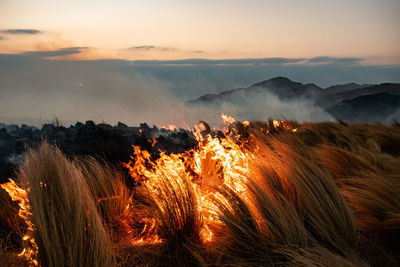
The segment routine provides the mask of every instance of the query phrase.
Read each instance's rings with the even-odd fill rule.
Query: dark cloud
[[[139,60],[133,61],[133,64],[142,65],[275,65],[293,63],[299,63],[305,60],[304,58],[294,58],[296,59],[288,58],[263,58],[259,59],[223,59],[219,60],[203,59],[195,59],[173,60]]]
[[[0,36],[0,40],[4,40],[4,37]]]
[[[140,60],[132,61],[133,64],[140,65],[207,65],[241,65],[246,66],[253,65],[255,66],[260,65],[281,65],[300,64],[304,65],[323,64],[328,64],[332,65],[341,64],[358,64],[362,62],[363,58],[349,57],[345,57],[341,58],[337,57],[319,56],[320,57],[306,58],[283,58],[279,57],[265,58],[234,59],[219,59],[215,60],[211,59],[194,59],[172,60]],[[192,51],[195,53],[202,53],[203,51],[199,50],[197,51]]]
[[[39,57],[41,58],[59,56],[63,56],[68,55],[81,53],[83,49],[88,49],[88,47],[68,47],[70,48],[65,48],[57,50],[45,51],[32,51],[23,53],[22,55],[34,57]]]
[[[364,59],[360,58],[346,57],[344,58],[337,58],[335,59],[335,63],[350,64],[354,64],[359,63]]]
[[[157,51],[175,51],[188,52],[200,54],[205,52],[202,50],[195,50],[191,51],[189,50],[187,51],[176,48],[170,47],[166,47],[151,45],[143,45],[141,46],[135,46],[127,48],[126,50],[135,51],[152,51],[150,50]]]
[[[165,51],[176,51],[177,49],[169,47],[163,47],[151,45],[144,45],[142,46],[136,46],[128,48],[128,50],[137,51],[148,51],[152,50]]]
[[[325,56],[321,56],[317,57],[314,57],[307,60],[307,63],[315,63],[320,64],[318,63],[325,64],[356,64],[361,62],[362,60],[362,58],[350,57],[346,57],[340,58]]]
[[[137,46],[128,48],[128,50],[144,50],[148,51],[146,50],[151,50],[155,48],[155,46],[149,45],[145,45],[143,46]]]
[[[42,33],[41,31],[33,29],[8,29],[0,31],[0,32],[5,34],[22,35],[34,35]]]
[[[317,57],[311,58],[306,61],[309,63],[327,63],[332,61],[332,57],[322,56]]]

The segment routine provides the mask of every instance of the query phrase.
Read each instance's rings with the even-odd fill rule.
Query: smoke
[[[248,98],[244,95],[239,95],[235,101],[218,107],[193,107],[184,105],[185,100],[175,93],[183,88],[177,89],[180,80],[186,88],[195,87],[197,95],[212,90],[210,81],[206,82],[202,77],[185,81],[185,76],[173,82],[160,76],[156,77],[153,73],[129,69],[129,63],[116,61],[101,61],[97,62],[44,60],[33,54],[8,59],[13,66],[0,67],[0,113],[2,117],[25,118],[32,118],[32,123],[40,117],[44,121],[57,117],[63,122],[70,122],[92,120],[114,124],[121,121],[131,125],[137,125],[142,122],[158,125],[174,124],[181,127],[190,126],[202,120],[208,121],[212,123],[220,121],[220,113],[224,112],[232,115],[241,120],[273,118],[295,119],[301,121],[311,121],[331,119],[327,114],[305,100],[290,101],[286,102],[271,94],[255,95]]]
[[[247,120],[251,121],[256,120],[278,119],[295,120],[301,122],[307,121],[311,122],[322,121],[331,121],[335,119],[320,107],[315,105],[312,100],[303,98],[288,100],[283,100],[274,94],[262,88],[251,94],[243,90],[236,93],[225,100],[216,104],[197,104],[193,106],[187,106],[187,111],[192,121],[204,120],[213,124],[220,122],[220,113],[228,114],[241,121]]]
[[[268,118],[307,121],[333,120],[331,116],[307,99],[283,100],[272,94],[265,91],[254,95],[248,95],[244,92],[235,95],[235,99],[221,103],[217,106],[187,106],[185,102],[207,93],[218,93],[222,91],[244,86],[270,78],[279,74],[301,81],[296,78],[313,74],[315,78],[321,77],[313,66],[279,65],[213,65],[206,60],[183,66],[176,63],[171,66],[165,63],[147,62],[138,63],[121,60],[103,60],[81,61],[49,60],[44,57],[73,52],[82,48],[72,48],[48,53],[33,52],[22,54],[0,54],[0,118],[26,118],[30,118],[33,125],[39,126],[38,122],[52,120],[56,117],[66,125],[78,121],[93,120],[98,123],[103,122],[114,124],[121,121],[133,126],[143,122],[160,126],[174,124],[181,127],[188,126],[203,120],[213,123],[221,122],[220,116],[221,112],[234,116],[237,120],[264,120]],[[335,73],[335,68],[344,72],[347,67],[330,65],[325,67],[326,73]],[[360,67],[359,71],[365,77],[369,67]],[[393,75],[398,73],[398,68],[393,68]],[[319,65],[318,70],[324,69]],[[307,81],[314,81],[311,77]]]
[[[42,119],[44,121],[56,117],[65,122],[92,120],[96,122],[105,122],[113,124],[119,121],[134,125],[144,122],[151,124],[161,125],[165,123],[178,123],[179,114],[181,110],[179,102],[168,93],[170,84],[152,76],[135,72],[125,73],[114,64],[89,64],[85,62],[69,62],[42,60],[31,58],[31,60],[23,60],[19,62],[13,59],[14,68],[9,67],[0,72],[0,115],[4,117]],[[18,66],[28,64],[29,68]]]

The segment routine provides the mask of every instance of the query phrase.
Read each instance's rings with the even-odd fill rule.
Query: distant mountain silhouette
[[[307,100],[311,101],[316,105],[322,108],[335,118],[350,122],[374,122],[379,121],[384,122],[388,122],[394,118],[399,118],[400,106],[400,84],[396,83],[384,83],[375,85],[350,83],[330,86],[324,89],[312,83],[306,84],[295,82],[285,77],[276,77],[271,79],[256,83],[246,88],[241,88],[229,90],[218,94],[208,94],[201,96],[197,99],[188,101],[187,104],[197,106],[217,106],[226,103],[236,105],[240,102],[245,103],[249,101],[241,101],[247,98],[256,97],[261,94],[272,94],[285,101]]]
[[[331,95],[348,91],[351,91],[357,89],[373,86],[369,84],[367,85],[362,85],[354,83],[346,83],[348,84],[343,84],[330,86],[324,89],[324,93]]]
[[[230,98],[233,98],[240,93],[252,94],[262,92],[268,92],[272,93],[276,95],[282,99],[288,99],[297,98],[302,96],[314,98],[319,97],[324,93],[322,93],[323,89],[314,84],[305,84],[294,82],[287,78],[283,77],[278,77],[267,80],[254,84],[247,88],[242,88],[234,89],[217,94],[207,94],[202,96],[195,100],[188,101],[188,104],[215,104],[222,101],[229,101]]]
[[[400,84],[394,83],[383,83],[378,85],[360,86],[359,88],[355,88],[351,90],[347,90],[339,91],[335,93],[331,93],[331,91],[326,91],[326,93],[330,95],[333,99],[338,102],[346,100],[348,100],[361,96],[376,94],[383,93],[385,92],[392,95],[400,95]]]
[[[382,93],[363,95],[349,100],[345,100],[327,109],[327,111],[335,117],[344,119],[349,122],[364,122],[375,123],[373,122],[391,123],[395,119],[400,119],[400,95],[393,95],[386,92]]]

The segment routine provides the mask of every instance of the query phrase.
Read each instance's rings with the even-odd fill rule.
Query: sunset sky
[[[335,84],[354,82],[362,84],[374,84],[386,82],[400,82],[400,0],[394,0],[219,0],[142,0],[73,0],[65,1],[43,0],[0,0],[0,122],[15,122],[19,118],[39,119],[56,117],[67,121],[88,120],[113,122],[122,121],[132,124],[141,122],[158,123],[181,122],[187,120],[181,109],[186,101],[207,94],[243,87],[278,76],[283,76],[302,83],[314,83],[323,88]],[[195,120],[203,119],[202,114],[196,114]]]
[[[1,53],[16,53],[35,50],[52,50],[69,47],[89,47],[82,52],[68,57],[77,59],[118,58],[125,59],[148,59],[219,58],[312,57],[322,56],[345,57],[362,57],[366,63],[381,64],[400,64],[400,0],[304,0],[300,1],[284,0],[267,1],[263,0],[205,0],[201,1],[163,0],[134,1],[128,0],[85,0],[56,1],[48,0],[1,0],[0,25],[2,29],[0,47]],[[37,30],[37,34],[8,34],[7,29],[30,29]]]

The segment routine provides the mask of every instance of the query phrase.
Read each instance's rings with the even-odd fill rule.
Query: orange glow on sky
[[[43,51],[75,46],[90,47],[79,54],[58,57],[57,59],[102,59],[107,58],[138,59],[231,58],[296,57],[312,57],[324,55],[342,57],[362,57],[378,63],[395,64],[400,63],[400,16],[400,2],[396,0],[343,0],[331,1],[309,0],[300,1],[222,0],[187,1],[171,0],[130,1],[126,0],[110,1],[81,1],[75,0],[64,2],[45,0],[34,1],[24,0],[16,1],[4,0],[0,8],[1,30],[12,29],[38,29],[43,33],[31,36],[0,33],[0,52],[5,53],[19,53],[25,51]]]

